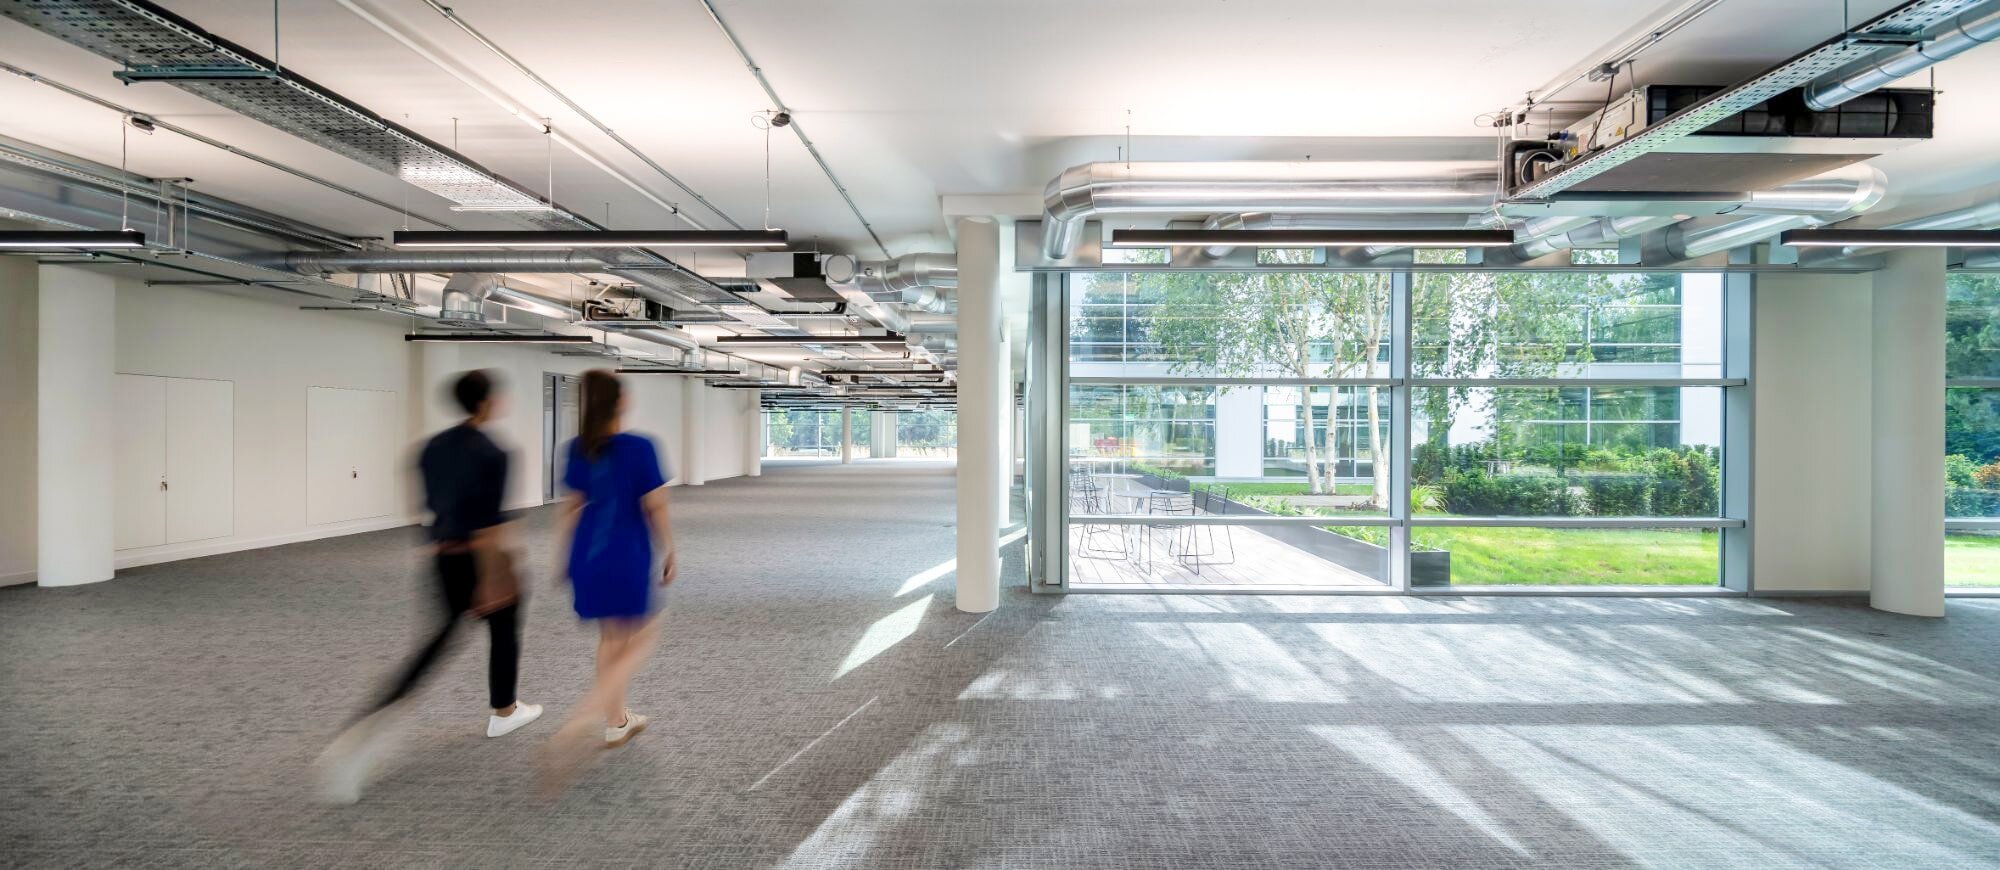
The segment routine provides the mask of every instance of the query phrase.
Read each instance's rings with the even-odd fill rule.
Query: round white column
[[[1014,440],[1013,435],[1014,407],[1011,342],[1005,330],[1003,309],[1000,337],[997,349],[996,394],[996,426],[1000,449],[997,466],[997,529],[1009,526],[1011,507],[1011,492],[1014,475]]]
[[[851,464],[853,457],[853,412],[851,407],[843,406],[841,410],[841,433],[840,460],[841,464]]]
[[[996,532],[1002,514],[1000,497],[1001,421],[998,417],[1003,319],[999,289],[1002,255],[999,223],[987,218],[963,218],[957,224],[959,280],[958,323],[956,605],[963,612],[989,612],[998,606],[1000,565]]]
[[[744,391],[747,403],[745,412],[748,416],[745,421],[744,428],[746,441],[744,445],[744,462],[746,477],[761,477],[761,461],[766,437],[765,430],[765,418],[761,408],[761,391],[757,390]]]
[[[683,389],[681,464],[682,484],[692,486],[704,485],[703,457],[705,436],[708,386],[701,377],[685,378]]]
[[[1910,248],[1888,254],[1885,268],[1873,274],[1872,361],[1872,535],[1870,604],[1875,608],[1914,616],[1944,616],[1943,547],[1944,500],[1943,455],[1944,364],[1946,279],[1943,249]]]
[[[117,289],[111,276],[68,267],[44,266],[38,269],[37,501],[36,581],[40,586],[67,586],[110,580],[114,574],[114,519],[116,515],[113,435],[117,426],[115,332],[112,325]]]

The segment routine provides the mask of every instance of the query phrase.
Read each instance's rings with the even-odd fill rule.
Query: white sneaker
[[[501,737],[529,724],[539,718],[543,712],[543,706],[524,703],[517,703],[513,712],[509,716],[490,715],[486,735],[490,738]]]
[[[626,721],[623,726],[613,727],[607,726],[605,730],[605,742],[606,748],[615,748],[623,745],[645,729],[648,721],[646,717],[627,710],[626,715]]]

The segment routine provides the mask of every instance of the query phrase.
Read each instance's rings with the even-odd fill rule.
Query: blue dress
[[[651,534],[641,501],[651,491],[665,485],[666,475],[652,441],[634,434],[619,433],[609,437],[596,459],[586,458],[579,439],[568,445],[564,485],[585,499],[572,538],[568,564],[576,613],[584,619],[644,617],[652,611],[652,594],[662,566],[655,566]]]

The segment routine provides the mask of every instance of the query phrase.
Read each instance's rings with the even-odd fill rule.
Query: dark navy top
[[[468,423],[453,427],[433,437],[422,450],[418,463],[427,505],[433,516],[430,532],[433,541],[466,541],[475,532],[504,522],[501,509],[508,474],[508,455],[478,428]]]
[[[584,619],[645,616],[651,609],[652,590],[658,579],[650,533],[641,499],[666,483],[666,470],[652,442],[641,436],[622,432],[609,437],[596,459],[585,456],[580,439],[570,442],[564,485],[585,499],[573,536],[568,562],[576,612]]]

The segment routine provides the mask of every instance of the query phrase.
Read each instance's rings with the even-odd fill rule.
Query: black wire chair
[[[1181,563],[1198,575],[1204,565],[1226,565],[1235,563],[1232,528],[1227,525],[1200,525],[1189,528],[1189,545],[1181,557]],[[1201,514],[1216,516],[1225,516],[1229,502],[1226,486],[1210,485],[1196,495]]]

